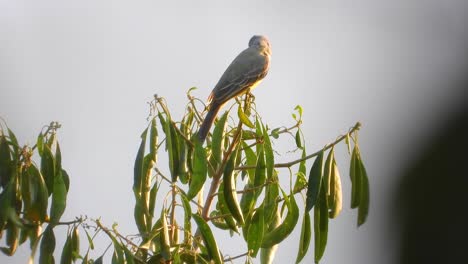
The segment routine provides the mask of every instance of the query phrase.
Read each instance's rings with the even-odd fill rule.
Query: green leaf
[[[238,233],[239,231],[233,216],[232,215],[231,210],[228,205],[225,198],[225,184],[220,184],[217,197],[218,199],[217,207],[220,211],[220,215],[226,215],[226,216],[222,218],[229,229],[233,230],[233,231]]]
[[[10,180],[12,171],[14,164],[12,161],[9,147],[5,136],[3,135],[1,136],[0,137],[0,186],[5,187]]]
[[[296,260],[296,263],[300,263],[300,262],[304,257],[308,251],[311,239],[311,223],[310,216],[308,212],[307,211],[304,215],[301,229],[301,233],[299,243],[299,248]]]
[[[315,249],[315,262],[318,263],[322,257],[326,248],[328,232],[328,211],[326,197],[326,191],[325,186],[322,182],[320,189],[320,191],[317,205],[314,209],[314,231],[315,237],[314,235]]]
[[[263,129],[264,149],[265,153],[266,171],[267,179],[271,179],[273,176],[274,164],[275,164],[273,148],[268,134],[267,127],[263,126],[262,125]]]
[[[133,264],[135,263],[134,259],[134,255],[132,253],[128,248],[124,246],[123,248],[126,262],[126,264]]]
[[[237,198],[236,187],[236,181],[234,173],[234,166],[237,155],[238,148],[232,152],[230,157],[228,161],[225,166],[223,177],[223,181],[224,189],[223,195],[228,208],[234,218],[242,225],[244,224],[244,218]]]
[[[300,131],[299,129],[296,131],[295,138],[297,148],[302,148],[302,141]]]
[[[249,146],[244,142],[242,142],[243,149],[246,157],[246,166],[255,166],[257,162],[257,157],[255,153],[250,146]],[[247,171],[248,173],[250,182],[254,183],[255,173],[255,169],[248,169]]]
[[[263,264],[272,264],[278,247],[278,244],[277,244],[267,248],[261,248],[261,256],[260,254],[261,262]],[[278,209],[276,208],[274,212],[274,216],[271,223],[267,222],[264,223],[268,225],[267,231],[269,232],[275,229],[280,224],[281,220],[281,215]]]
[[[306,177],[306,151],[304,147],[302,150],[302,154],[301,158],[304,159],[300,162],[298,171],[296,175],[296,179],[293,190],[296,192],[298,192],[307,186],[308,184]]]
[[[192,235],[191,234],[191,215],[192,215],[189,201],[186,195],[180,192],[179,194],[181,198],[182,204],[184,211],[184,243],[189,244],[191,244]]]
[[[6,245],[9,247],[0,247],[0,251],[9,256],[13,256],[16,251],[17,247],[19,244],[19,227],[14,224],[15,223],[9,222],[6,226]],[[13,212],[13,209],[12,211],[9,212]]]
[[[270,223],[273,219],[278,207],[279,190],[279,186],[277,182],[277,176],[276,175],[274,181],[272,182],[265,187],[265,196],[263,202],[265,211],[265,215],[264,218],[266,223]]]
[[[166,135],[166,141],[168,144],[171,143],[170,148],[168,148],[168,150],[170,157],[170,168],[172,168],[171,172],[172,180],[173,182],[177,181],[178,175],[179,175],[180,165],[179,152],[180,154],[179,145],[179,141],[184,139],[179,139],[179,135],[176,131],[175,125],[171,122],[173,121],[168,120],[167,124],[169,124],[170,136]]]
[[[217,168],[217,164],[220,164],[222,160],[222,155],[224,143],[224,135],[226,126],[226,122],[228,115],[229,112],[225,112],[217,122],[213,131],[212,141],[211,146],[212,152],[212,156],[214,160],[213,166]]]
[[[161,234],[160,237],[161,249],[162,247],[161,253],[164,258],[164,259],[168,260],[171,258],[170,247],[170,240],[166,215],[165,209],[164,208],[161,212],[161,217],[160,217],[162,228]]]
[[[299,210],[293,194],[288,196],[283,192],[284,201],[288,209],[288,212],[284,221],[277,227],[271,231],[265,234],[261,247],[268,248],[283,241],[287,237],[288,237],[293,230],[297,223],[299,216]]]
[[[205,149],[204,149],[201,141],[195,136],[193,140],[195,151],[194,149],[193,166],[192,179],[191,179],[187,196],[189,200],[195,197],[199,192],[203,186],[206,180],[207,171],[207,167],[206,154]]]
[[[52,195],[52,203],[50,211],[50,218],[51,223],[55,223],[59,222],[60,219],[65,210],[66,206],[67,192],[65,183],[63,179],[62,172],[61,170],[55,175],[54,180],[54,188],[53,186],[54,191]]]
[[[62,251],[60,263],[63,264],[71,264],[72,262],[72,239],[70,235],[68,235],[66,240]]]
[[[150,152],[153,160],[156,162],[157,158],[158,137],[158,132],[156,122],[156,118],[153,118],[150,125],[150,143],[149,148],[150,146]]]
[[[361,193],[361,174],[359,168],[358,152],[358,148],[356,144],[352,151],[350,170],[350,176],[352,185],[351,194],[351,208],[356,208],[358,207],[360,203]]]
[[[160,184],[154,183],[152,188],[151,189],[150,193],[149,208],[149,213],[151,217],[154,217],[154,212],[156,201],[157,192],[158,192]]]
[[[240,121],[245,125],[251,128],[255,128],[254,124],[249,120],[249,118],[244,112],[241,106],[242,105],[239,105],[238,110],[238,116]]]
[[[145,129],[141,135],[141,142],[139,147],[134,165],[134,177],[133,190],[136,198],[140,196],[141,188],[141,179],[143,170],[145,153],[146,141],[147,133],[148,129]]]
[[[75,262],[78,258],[79,255],[80,257],[80,240],[79,235],[78,226],[75,226],[73,229],[71,237],[71,242],[72,256],[72,260]]]
[[[261,245],[264,237],[265,231],[264,210],[263,206],[260,206],[253,214],[250,225],[248,230],[247,241],[248,248],[251,253],[251,256],[255,257],[256,256]]]
[[[25,214],[28,219],[32,221],[38,221],[43,222],[46,220],[48,204],[48,194],[46,185],[39,171],[32,163],[23,174],[22,193],[24,201],[25,207]]]
[[[254,191],[256,199],[259,196],[263,189],[259,187],[265,184],[266,178],[266,164],[265,157],[264,148],[260,148],[258,154],[255,172],[254,187],[254,188],[258,188]]]
[[[329,153],[325,162],[323,172],[323,177],[322,184],[324,184],[324,188],[326,191],[326,196],[328,197],[330,194],[330,183],[332,176],[333,169],[334,155],[334,148],[332,148],[329,152]]]
[[[54,188],[54,180],[56,173],[55,168],[55,164],[56,162],[54,157],[50,148],[47,144],[44,144],[41,159],[41,174],[43,175],[48,191],[49,196],[53,194]]]
[[[310,171],[309,176],[307,193],[306,206],[305,210],[308,212],[313,208],[316,203],[318,196],[318,195],[320,188],[320,184],[322,177],[322,173],[323,153],[323,149],[318,155],[313,164]]]
[[[19,155],[20,147],[18,143],[18,141],[15,135],[11,129],[9,127],[8,130],[8,135],[9,133],[10,142],[12,143],[14,155],[13,157],[14,161]]]
[[[44,141],[44,137],[42,133],[41,132],[38,136],[36,145],[37,145],[38,152],[41,157],[43,154]]]
[[[361,182],[360,180],[361,185],[360,190],[361,188],[360,197],[360,202],[358,210],[358,226],[360,226],[365,223],[365,222],[367,218],[369,207],[369,183],[367,173],[363,163],[359,155],[358,165],[359,167]]]
[[[279,137],[279,132],[280,128],[276,128],[271,131],[271,136],[276,139],[280,138]]]
[[[215,264],[219,264],[223,263],[223,261],[217,245],[216,241],[210,228],[203,218],[200,215],[196,214],[191,215],[197,224],[203,239],[206,248],[207,248],[210,259],[210,260],[214,261]]]
[[[53,230],[53,226],[49,225],[44,232],[42,236],[40,248],[40,253],[39,262],[40,264],[44,264],[55,263],[54,256],[53,254],[56,246],[56,242],[55,237]]]
[[[91,250],[94,250],[95,247],[94,246],[93,240],[91,236],[89,234],[85,228],[84,230],[86,234],[89,246]]]
[[[101,256],[95,260],[93,264],[103,264],[103,259],[104,255]]]

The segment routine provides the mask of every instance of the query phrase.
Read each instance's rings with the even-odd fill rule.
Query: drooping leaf
[[[314,231],[315,253],[315,262],[318,263],[322,257],[324,253],[326,247],[328,234],[328,213],[326,192],[325,185],[322,183],[320,186],[320,190],[318,199],[317,204],[314,209]]]
[[[54,188],[54,179],[56,174],[55,167],[55,163],[56,163],[55,159],[51,150],[47,144],[44,144],[41,159],[41,174],[43,175],[48,191],[49,196],[53,194]]]
[[[72,240],[71,235],[68,235],[63,248],[62,251],[60,262],[60,264],[71,264],[73,260],[72,255]]]
[[[367,174],[367,172],[362,161],[360,157],[359,158],[358,163],[359,169],[361,176],[361,181],[360,204],[358,210],[358,226],[360,226],[365,223],[368,214],[369,208],[369,182]]]
[[[261,264],[272,264],[277,250],[278,248],[278,244],[276,244],[272,246],[267,248],[261,248],[261,253],[260,258]],[[281,222],[281,215],[278,209],[277,208],[274,212],[274,216],[272,222],[265,222],[266,225],[268,225],[267,232],[269,232],[275,229]]]
[[[161,253],[164,258],[164,259],[168,260],[171,258],[170,249],[170,241],[168,224],[167,222],[165,210],[163,209],[161,212],[160,222],[161,220],[162,230],[160,236],[161,249]]]
[[[22,193],[24,201],[25,207],[25,215],[29,220],[34,221],[38,221],[43,222],[46,220],[48,204],[48,194],[46,185],[43,178],[39,171],[32,163],[23,173]]]
[[[219,264],[223,263],[223,261],[217,245],[216,241],[210,228],[203,218],[200,215],[196,214],[191,215],[197,224],[203,239],[204,243],[205,246],[208,252],[210,258],[215,264]]]
[[[254,124],[250,121],[249,117],[245,114],[241,106],[242,105],[239,105],[238,110],[238,116],[240,121],[245,125],[251,128],[255,128]]]
[[[52,195],[52,203],[50,211],[50,219],[51,223],[55,223],[59,222],[60,219],[65,210],[66,206],[67,192],[65,183],[63,179],[62,172],[61,170],[55,175],[54,180],[54,188],[53,186],[54,191]]]
[[[302,140],[299,128],[296,132],[295,136],[295,140],[297,148],[302,148]]]
[[[12,171],[14,165],[11,156],[10,149],[7,142],[5,135],[1,135],[0,138],[0,185],[1,187],[5,187],[10,180]]]
[[[56,242],[55,237],[53,230],[53,226],[49,225],[44,232],[42,236],[40,248],[40,252],[39,263],[42,264],[51,264],[55,263],[54,256],[53,254],[56,246]]]
[[[221,215],[227,215],[219,219],[224,220],[223,223],[230,229],[238,233],[239,231],[237,227],[236,222],[230,210],[231,210],[228,205],[226,201],[224,191],[225,193],[225,184],[220,184],[217,199],[218,197],[217,209],[219,209],[220,216]]]
[[[264,149],[265,155],[266,169],[266,173],[267,179],[271,179],[273,177],[274,163],[275,165],[274,154],[273,149],[267,129],[264,125],[263,128]]]
[[[318,155],[313,164],[310,171],[309,176],[307,193],[306,206],[305,210],[308,212],[313,208],[316,203],[318,196],[318,195],[320,188],[320,184],[322,177],[323,150]]]
[[[299,248],[298,253],[296,259],[296,263],[300,263],[300,262],[304,257],[308,251],[311,239],[311,223],[310,216],[308,212],[307,211],[304,215],[302,224],[300,237],[299,244]]]
[[[7,247],[0,247],[0,251],[9,256],[15,255],[14,254],[19,244],[19,238],[20,230],[18,226],[11,222],[9,222],[6,226],[6,243]],[[12,212],[14,211],[10,211],[10,213]]]
[[[296,179],[293,190],[296,192],[300,191],[301,190],[307,186],[308,184],[306,177],[306,159],[305,161],[306,156],[306,152],[305,148],[303,148],[301,157],[303,160],[299,163],[299,167],[298,171],[296,175]]]
[[[255,153],[250,146],[249,146],[244,142],[242,142],[243,148],[245,154],[246,160],[246,164],[244,165],[251,166],[255,166],[257,161],[257,157]],[[248,169],[247,171],[249,178],[250,182],[254,182],[255,173],[255,169]]]
[[[260,206],[253,214],[250,225],[248,230],[247,241],[247,245],[250,252],[251,250],[251,254],[254,258],[256,256],[261,245],[265,234],[264,208],[263,206]]]
[[[330,182],[330,194],[328,197],[328,206],[330,210],[329,213],[329,218],[335,218],[338,216],[342,209],[342,197],[341,180],[339,172],[338,167],[335,160],[333,160],[332,171]]]
[[[229,112],[225,112],[217,122],[213,131],[212,141],[211,146],[212,153],[211,157],[212,157],[214,161],[212,165],[217,168],[217,164],[220,164],[222,160],[222,156],[224,143],[224,135],[226,126],[226,122]]]
[[[193,160],[192,179],[191,179],[187,196],[189,200],[195,197],[199,192],[203,186],[206,180],[207,171],[207,167],[206,154],[205,149],[204,149],[201,141],[196,137],[194,137],[194,153]]]
[[[361,181],[361,175],[359,169],[359,163],[357,155],[357,145],[355,145],[355,146],[352,153],[350,165],[350,176],[352,185],[351,190],[351,208],[356,208],[358,207],[360,203]]]
[[[140,197],[141,187],[141,179],[143,170],[144,162],[145,152],[147,133],[148,129],[145,129],[141,135],[141,142],[139,147],[134,165],[134,177],[133,190],[136,197]]]
[[[234,166],[237,155],[237,147],[236,150],[232,152],[230,157],[228,161],[225,166],[223,177],[223,181],[224,189],[223,195],[228,208],[234,218],[242,225],[244,224],[244,219],[240,205],[237,198],[236,187],[236,182],[234,173]]]
[[[299,216],[299,210],[293,194],[287,196],[283,191],[283,196],[287,209],[288,207],[288,212],[284,221],[277,227],[271,231],[265,234],[261,247],[268,248],[283,241],[294,229],[297,223]]]

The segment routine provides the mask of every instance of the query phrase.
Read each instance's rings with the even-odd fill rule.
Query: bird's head
[[[249,47],[254,47],[262,50],[271,55],[271,47],[268,38],[264,36],[260,35],[254,35],[249,41]]]

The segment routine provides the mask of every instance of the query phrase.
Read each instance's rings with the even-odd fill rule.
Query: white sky
[[[93,217],[102,216],[104,223],[118,222],[122,233],[134,233],[132,181],[134,157],[139,143],[139,135],[146,125],[147,103],[155,93],[166,98],[174,116],[181,116],[186,90],[193,86],[200,87],[194,94],[205,99],[232,59],[245,48],[250,37],[256,33],[269,36],[273,52],[270,73],[254,92],[258,111],[271,127],[291,123],[290,113],[298,103],[306,110],[304,127],[309,151],[315,150],[334,139],[359,120],[363,123],[360,139],[361,151],[369,173],[371,188],[371,206],[368,223],[359,229],[355,228],[356,212],[349,210],[348,158],[343,147],[338,156],[345,192],[344,210],[338,219],[331,221],[327,250],[321,263],[396,263],[394,245],[398,236],[393,233],[389,204],[397,174],[409,157],[410,148],[418,146],[442,114],[449,111],[456,95],[438,85],[455,76],[461,62],[461,54],[466,44],[467,5],[462,1],[291,1],[287,5],[282,1],[237,1],[228,5],[217,1],[162,4],[157,1],[18,1],[0,0],[0,113],[22,142],[33,144],[40,128],[54,119],[64,125],[59,134],[63,156],[63,164],[72,178],[65,219],[84,214]],[[281,245],[275,263],[292,263],[296,258],[300,228],[299,223],[297,231]],[[0,263],[25,263],[30,249],[24,244],[13,259],[0,254]],[[243,248],[228,239],[222,239],[221,249],[236,249],[230,254],[243,253]],[[313,263],[313,246],[303,262]],[[63,243],[59,242],[55,251],[59,251]],[[93,253],[96,258],[103,250]]]

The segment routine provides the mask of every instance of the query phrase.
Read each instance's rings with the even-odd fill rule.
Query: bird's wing
[[[226,70],[213,90],[209,99],[219,104],[223,104],[230,99],[244,92],[256,83],[265,77],[268,71],[269,63],[269,59],[267,55],[260,53],[256,48],[248,48],[239,54],[229,66]]]

